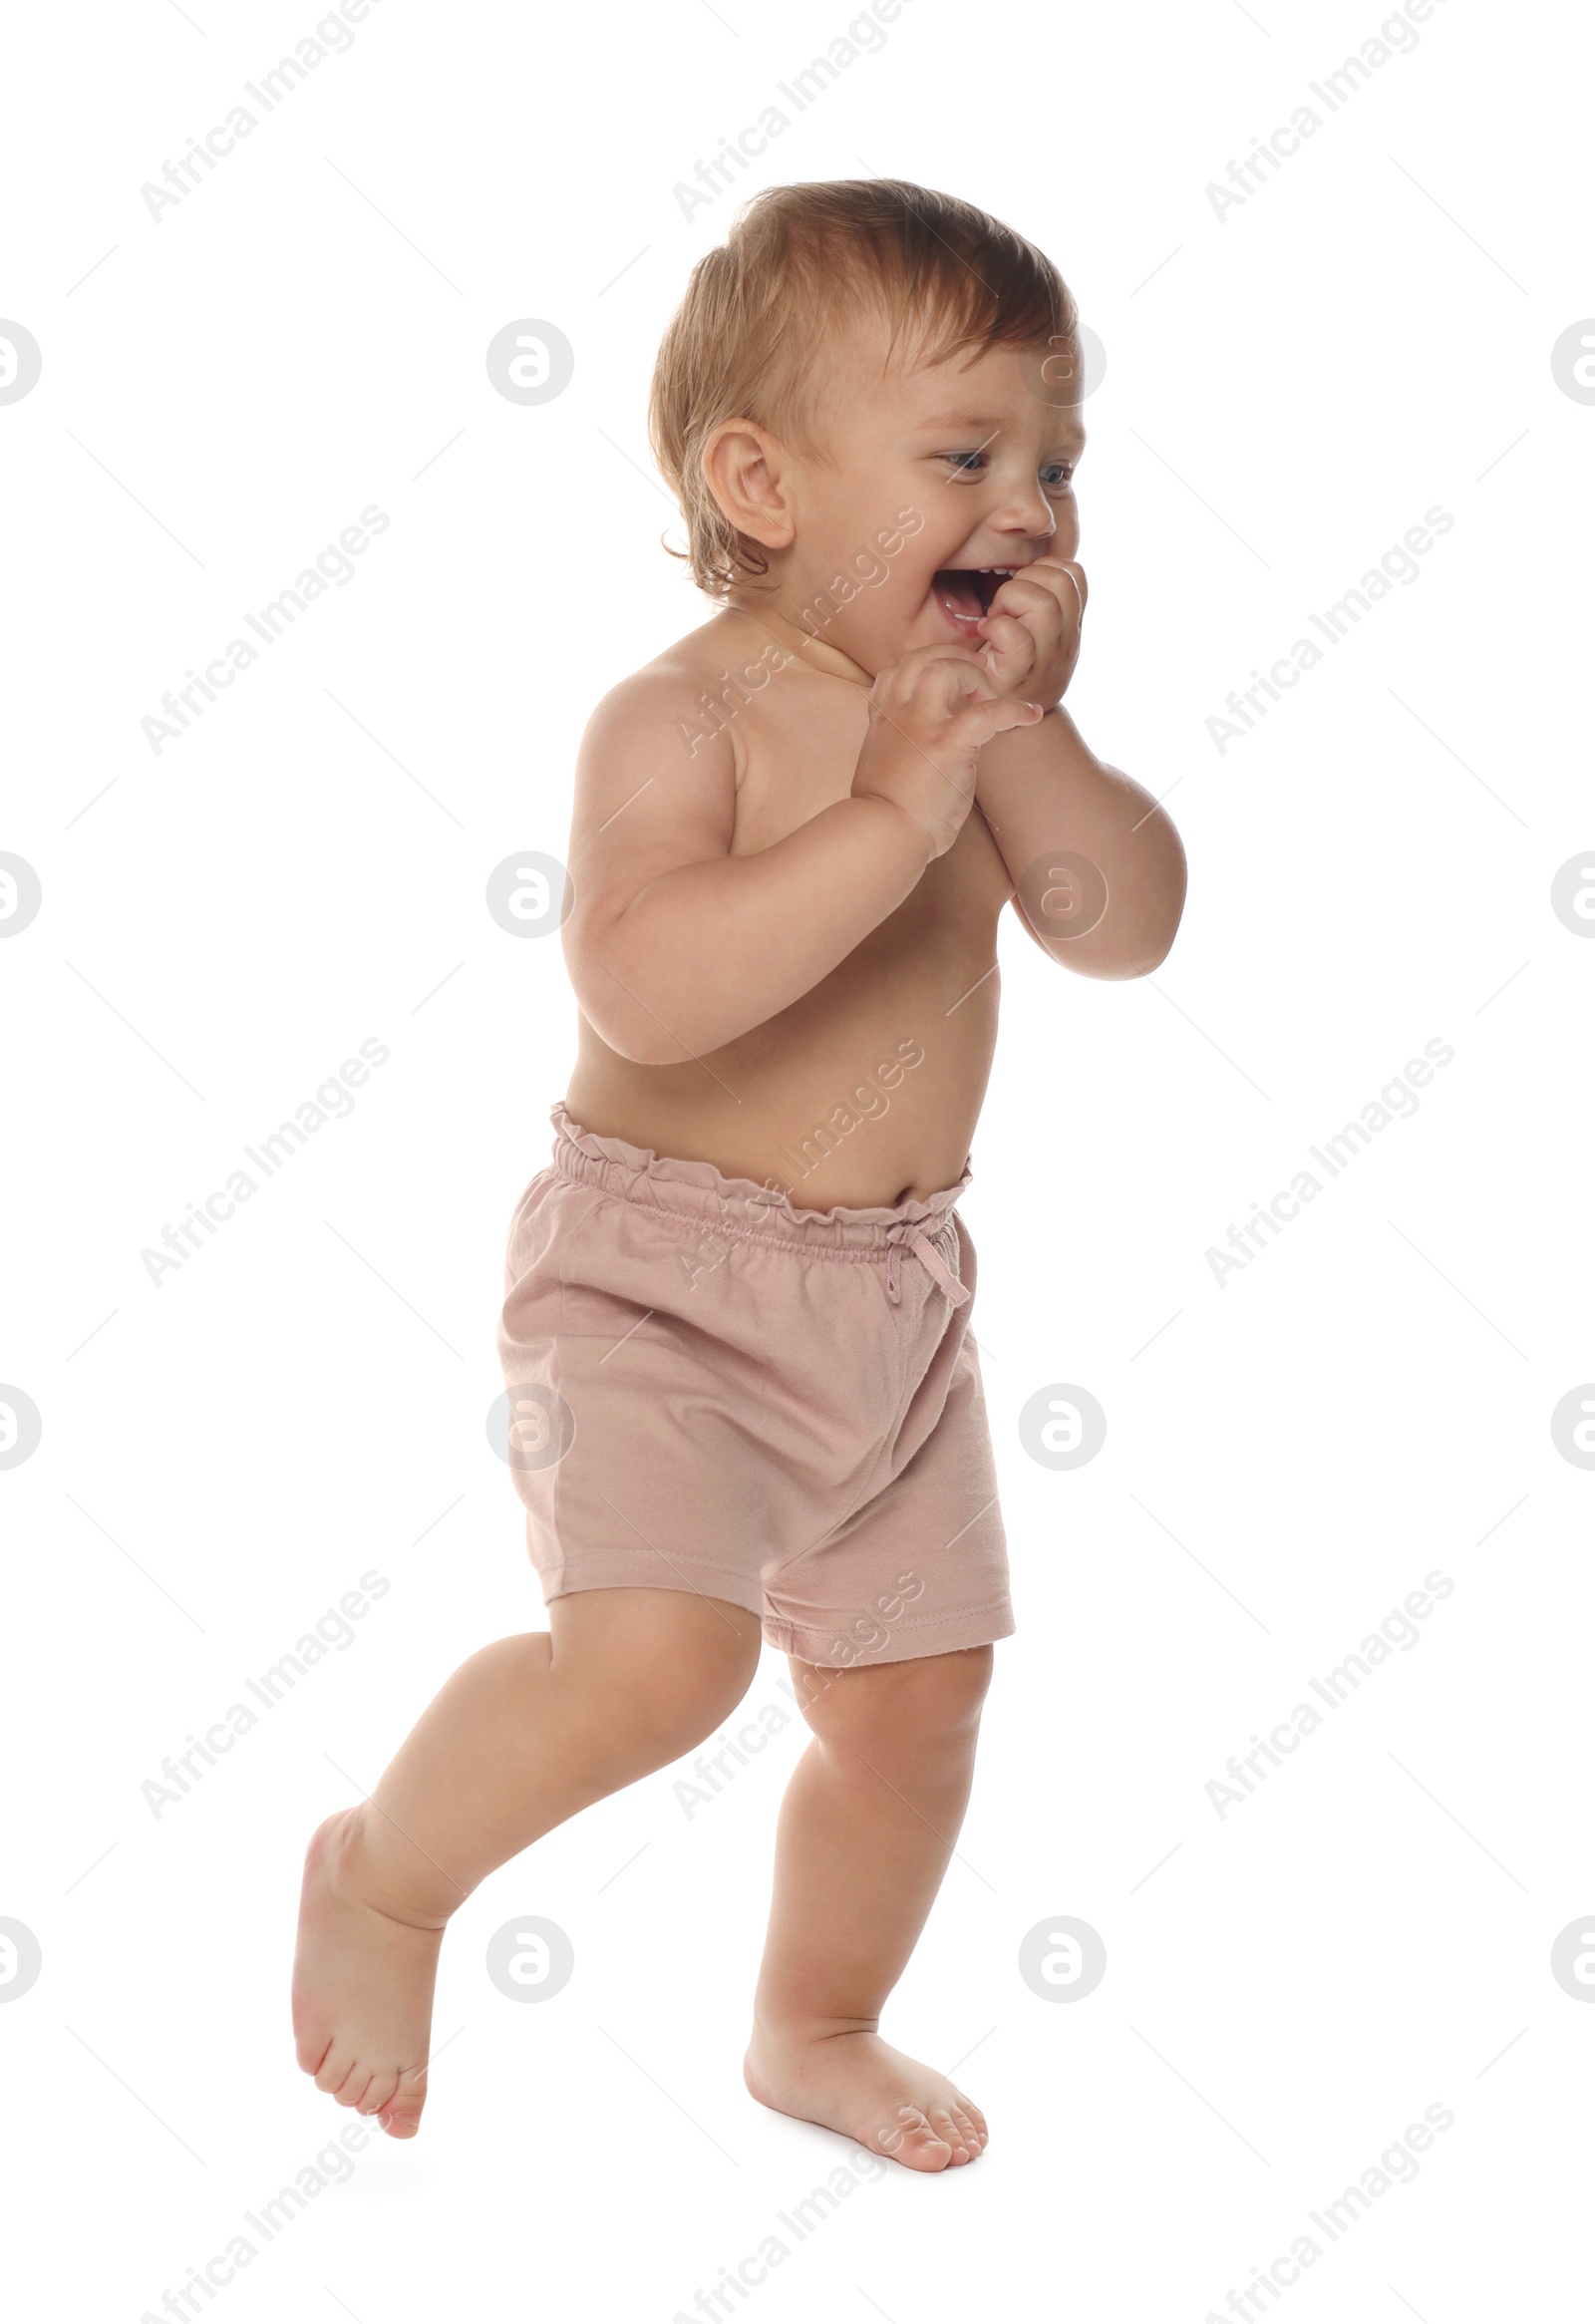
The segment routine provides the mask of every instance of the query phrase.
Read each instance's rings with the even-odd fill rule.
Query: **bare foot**
[[[359,1896],[351,1867],[358,1839],[358,1809],[330,1817],[312,1835],[306,1856],[292,1988],[292,2012],[298,2062],[336,2102],[378,2119],[381,2129],[400,2140],[415,2136],[423,2108],[435,1977],[443,1925],[416,1926],[379,1909]]]
[[[843,2134],[868,2151],[887,2155],[913,2169],[932,2172],[971,2161],[984,2150],[989,2136],[984,2116],[944,2075],[907,2057],[867,2030],[808,2036],[758,2027],[745,2060],[744,2075],[749,2092],[764,2105]]]

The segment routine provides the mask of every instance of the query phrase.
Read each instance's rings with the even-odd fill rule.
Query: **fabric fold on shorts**
[[[778,1189],[585,1130],[558,1104],[552,1162],[527,1185],[510,1223],[499,1339],[508,1407],[504,1455],[526,1511],[528,1548],[548,1599],[579,1589],[634,1586],[692,1589],[758,1613],[769,1644],[825,1666],[915,1657],[989,1642],[1012,1632],[1006,1551],[971,1314],[976,1254],[955,1204],[971,1179],[893,1206],[802,1208]]]

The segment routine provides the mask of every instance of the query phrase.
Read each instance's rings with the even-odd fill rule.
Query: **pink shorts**
[[[975,1341],[969,1329],[976,1255],[954,1205],[968,1181],[896,1207],[808,1209],[705,1162],[671,1159],[579,1129],[557,1105],[553,1161],[524,1190],[510,1224],[499,1346],[506,1386],[494,1442],[526,1506],[528,1546],[547,1599],[588,1589],[641,1585],[706,1593],[759,1614],[769,1644],[819,1666],[911,1659],[991,1642],[1012,1633],[1005,1540]]]

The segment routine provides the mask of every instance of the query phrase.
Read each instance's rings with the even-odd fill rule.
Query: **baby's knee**
[[[796,1690],[809,1726],[823,1742],[866,1753],[886,1740],[923,1746],[933,1739],[973,1740],[995,1663],[993,1648],[987,1645],[933,1656],[837,1671],[804,1665]]]
[[[665,1658],[638,1676],[626,1691],[629,1729],[651,1766],[661,1766],[694,1751],[719,1730],[741,1702],[751,1682],[759,1655],[740,1656],[728,1646],[686,1668]]]
[[[724,1722],[746,1693],[759,1659],[761,1641],[759,1620],[739,1608],[680,1592],[614,1591],[590,1593],[556,1643],[552,1669],[570,1699],[573,1715],[599,1737],[606,1737],[616,1758],[628,1766],[658,1767],[695,1749]]]

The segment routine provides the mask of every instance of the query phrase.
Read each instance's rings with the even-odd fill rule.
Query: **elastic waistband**
[[[968,1165],[955,1185],[896,1205],[818,1210],[800,1208],[777,1187],[724,1175],[710,1162],[661,1156],[618,1139],[599,1136],[574,1123],[561,1102],[549,1114],[556,1135],[551,1165],[561,1177],[615,1197],[681,1216],[735,1237],[790,1247],[796,1255],[848,1258],[886,1265],[888,1294],[897,1298],[899,1256],[906,1248],[923,1262],[956,1306],[970,1296],[946,1261],[957,1252],[954,1206],[972,1179]]]

